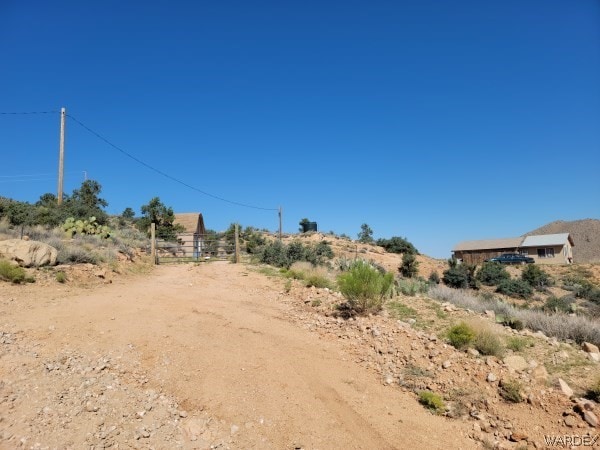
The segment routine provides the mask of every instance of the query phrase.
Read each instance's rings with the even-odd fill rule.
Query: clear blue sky
[[[198,189],[235,202],[270,208],[283,207],[284,231],[294,232],[303,217],[318,222],[319,229],[355,236],[366,221],[377,237],[404,236],[426,255],[446,258],[457,241],[520,235],[551,221],[600,218],[600,2],[596,0],[548,0],[278,1],[36,1],[0,0],[0,112],[52,111],[64,106],[69,114],[135,157]],[[110,214],[130,207],[137,211],[155,195],[177,212],[202,211],[207,227],[222,231],[232,222],[275,230],[278,225],[277,213],[232,205],[201,194],[165,178],[120,153],[68,118],[67,125],[65,192],[69,193],[83,181],[83,171],[101,183]],[[0,115],[0,195],[33,202],[44,192],[56,192],[59,114]]]

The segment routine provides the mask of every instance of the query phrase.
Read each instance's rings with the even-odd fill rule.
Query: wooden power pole
[[[59,154],[59,162],[58,181],[57,204],[60,205],[62,204],[63,196],[64,167],[64,152],[65,130],[65,123],[66,109],[61,107],[60,131]]]
[[[282,209],[280,205],[279,210],[279,241],[283,240],[282,239]]]

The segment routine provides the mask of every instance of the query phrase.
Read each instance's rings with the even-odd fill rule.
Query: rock
[[[564,424],[568,427],[572,428],[576,426],[576,421],[577,423],[575,416],[571,415],[569,415],[564,418]]]
[[[582,345],[583,352],[584,351],[588,353],[600,353],[600,349],[595,345],[587,342],[583,342]]]
[[[8,240],[0,241],[0,255],[7,259],[15,261],[20,265],[26,267],[52,265],[56,265],[57,252],[56,248],[44,243],[37,241],[26,241],[18,239],[10,239]]]
[[[473,348],[469,348],[467,351],[468,354],[472,356],[479,356],[479,352],[475,349]]]
[[[189,415],[188,414],[186,411],[182,410],[180,411],[179,412],[179,417],[184,418],[185,418]]]
[[[587,354],[590,360],[597,362],[600,362],[600,353],[589,353]]]
[[[548,379],[549,375],[545,366],[541,365],[533,369],[532,373],[531,374],[532,378],[537,382],[541,384],[546,384]]]
[[[387,374],[384,378],[384,384],[389,385],[393,384],[395,380],[393,375],[389,374]]]
[[[583,414],[583,419],[591,426],[595,428],[597,428],[599,423],[597,416],[591,411],[584,411]]]
[[[529,439],[527,434],[523,432],[513,431],[510,436],[510,440],[514,442],[518,442]]]
[[[495,312],[492,310],[485,310],[485,312],[484,312],[487,317],[493,320],[495,320]]]
[[[518,355],[511,355],[513,356],[508,356],[503,359],[504,364],[509,368],[517,372],[521,372],[529,368],[529,365],[523,357]]]
[[[450,360],[446,360],[442,363],[442,367],[445,369],[448,369],[452,364]]]
[[[497,376],[493,373],[490,372],[487,376],[487,381],[491,383],[497,381]]]
[[[230,429],[230,433],[232,436],[236,434],[239,430],[239,426],[235,425],[232,425]]]
[[[565,381],[560,378],[558,378],[557,383],[558,387],[563,394],[569,398],[573,396],[573,391]]]

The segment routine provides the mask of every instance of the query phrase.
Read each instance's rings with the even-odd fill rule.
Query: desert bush
[[[0,280],[11,282],[16,284],[20,284],[26,282],[33,282],[35,281],[33,277],[27,275],[27,272],[21,267],[13,265],[9,262],[5,260],[0,260]]]
[[[492,286],[497,285],[503,281],[510,279],[510,275],[502,264],[497,262],[484,262],[483,264],[477,273],[477,279],[483,284],[488,286]]]
[[[523,398],[521,394],[522,387],[520,383],[516,380],[502,380],[499,386],[499,393],[501,397],[505,400],[509,402],[515,403],[519,403],[523,401]]]
[[[530,285],[525,281],[517,279],[509,279],[503,281],[499,283],[497,287],[496,292],[513,297],[522,298],[526,299],[530,297],[533,291]]]
[[[414,246],[414,245],[404,238],[394,236],[389,239],[378,239],[376,242],[377,245],[383,247],[387,252],[401,254],[412,254],[414,255],[419,254],[418,250]]]
[[[542,308],[544,311],[557,312],[563,312],[567,313],[572,312],[575,305],[575,300],[572,295],[568,295],[560,297],[552,296],[548,298]]]
[[[67,244],[58,249],[57,260],[57,264],[88,263],[96,265],[100,263],[102,259],[99,255],[76,244]]]
[[[517,318],[513,317],[503,317],[501,321],[500,322],[502,325],[507,326],[515,330],[522,331],[525,327],[523,321]]]
[[[57,282],[61,283],[65,283],[67,280],[67,278],[65,272],[60,271],[55,274],[55,278]]]
[[[409,296],[414,296],[420,293],[426,293],[429,289],[429,284],[421,279],[399,279],[396,283],[398,290],[403,294]]]
[[[443,272],[442,280],[444,284],[452,288],[465,289],[467,288],[478,289],[479,285],[475,275],[476,266],[468,264],[457,264],[455,260],[453,265],[451,262],[449,269]]]
[[[288,268],[294,263],[300,261],[307,261],[315,265],[319,265],[325,263],[329,258],[333,256],[333,252],[328,242],[322,241],[313,246],[307,246],[298,241],[295,241],[287,245],[284,244],[279,241],[275,241],[266,244],[256,253],[260,262],[272,265],[278,267],[284,267]]]
[[[523,270],[521,274],[521,279],[536,289],[543,289],[548,286],[552,285],[552,280],[550,276],[542,269],[537,265],[533,264],[529,264]]]
[[[382,274],[370,264],[363,260],[356,260],[351,266],[348,271],[343,273],[338,276],[338,285],[341,292],[347,300],[350,307],[356,312],[360,314],[380,310],[386,297],[390,296],[393,290],[393,283],[394,279],[391,273]]]
[[[585,396],[587,398],[596,402],[600,402],[600,378],[597,378],[593,383],[587,390]]]
[[[451,345],[460,350],[465,348],[469,346],[474,340],[476,336],[476,332],[471,326],[464,322],[461,322],[460,324],[452,326],[448,332],[447,337]]]
[[[545,311],[518,309],[504,302],[494,299],[487,300],[471,296],[468,291],[452,289],[444,286],[435,286],[429,289],[429,297],[442,301],[447,301],[461,307],[480,312],[487,310],[493,310],[497,316],[504,317],[505,321],[509,320],[514,321],[534,331],[541,331],[547,336],[564,340],[571,339],[580,343],[585,341],[600,345],[600,325],[597,321],[581,316],[571,316],[561,313],[550,314]]]
[[[519,352],[521,351],[528,346],[529,346],[529,340],[522,337],[516,336],[511,336],[507,338],[506,347],[511,350],[515,352]]]
[[[547,314],[541,311],[529,310],[518,310],[518,317],[523,321],[526,327],[534,331],[542,331],[545,335],[555,337],[562,340],[572,339],[578,343],[586,341],[600,346],[600,323],[586,317],[580,316],[572,316],[562,313]]]
[[[501,357],[504,353],[504,347],[500,339],[492,330],[488,329],[482,329],[476,331],[476,335],[473,341],[474,348],[478,350],[482,355],[492,355],[497,357]]]
[[[420,391],[419,394],[419,402],[434,413],[439,414],[443,413],[445,410],[445,405],[443,399],[440,395],[430,391]]]
[[[436,272],[435,270],[431,272],[428,278],[428,281],[432,284],[436,284],[434,285],[440,284],[441,280],[439,275],[437,271]]]
[[[409,253],[404,253],[402,258],[402,262],[398,269],[400,273],[403,277],[410,278],[415,277],[418,273],[418,269],[419,263],[416,258],[415,254]]]

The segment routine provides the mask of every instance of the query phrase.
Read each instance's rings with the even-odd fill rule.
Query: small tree
[[[394,253],[404,254],[406,253],[419,254],[418,250],[405,238],[403,238],[396,236],[394,236],[389,239],[377,239],[376,244],[384,248],[387,252]]]
[[[149,231],[151,223],[156,223],[156,237],[167,241],[177,241],[177,233],[184,230],[183,226],[174,224],[175,216],[172,208],[165,205],[160,201],[159,197],[155,197],[147,204],[142,206],[141,209],[142,216],[137,223],[138,228],[142,231]]]
[[[306,225],[310,223],[310,220],[307,218],[302,218],[299,223],[300,227],[299,228],[299,232],[304,232],[305,228],[305,224]]]
[[[399,268],[399,271],[402,276],[408,278],[412,278],[418,274],[418,269],[419,263],[416,259],[416,255],[410,253],[403,254],[402,263]]]
[[[128,207],[122,212],[121,216],[123,219],[130,220],[134,219],[135,215],[135,213],[133,209],[129,207]]]
[[[373,236],[373,230],[370,228],[368,224],[364,223],[361,226],[361,230],[358,234],[358,241],[362,243],[371,243],[374,241]]]

